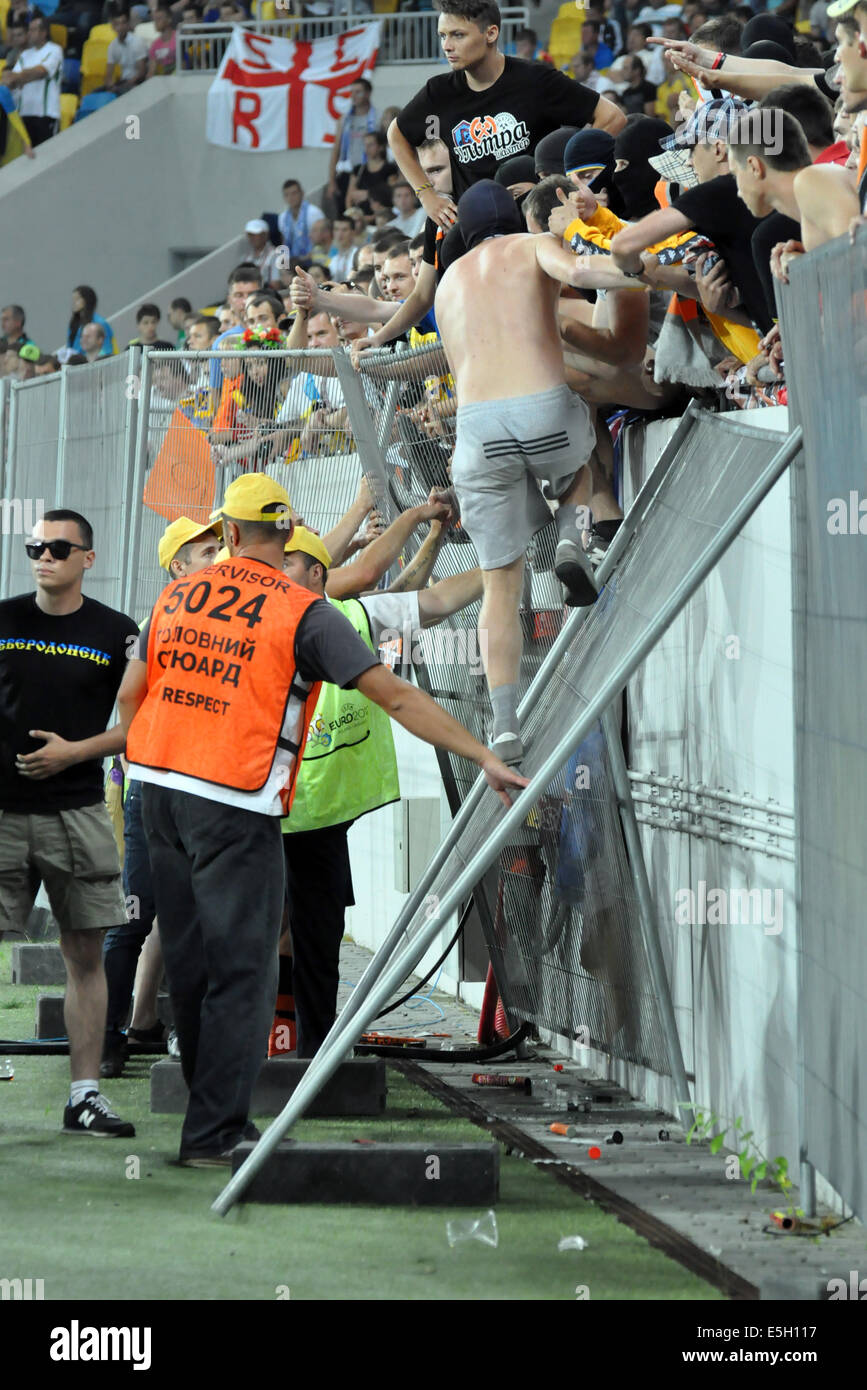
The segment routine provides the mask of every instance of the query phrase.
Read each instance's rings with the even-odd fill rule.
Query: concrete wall
[[[295,176],[310,190],[322,184],[327,167],[327,151],[319,149],[256,154],[226,150],[205,142],[205,108],[210,76],[155,78],[37,149],[35,160],[20,159],[4,169],[0,195],[0,299],[25,305],[30,335],[47,351],[64,343],[72,288],[81,283],[93,285],[99,297],[99,311],[108,318],[134,301],[141,301],[174,273],[173,250],[193,250],[206,255],[243,231],[245,220],[282,207],[280,188],[284,178]],[[377,108],[404,103],[438,68],[422,66],[381,67],[374,76]]]
[[[128,305],[111,314],[111,323],[121,349],[137,332],[136,313],[143,301],[156,303],[163,311],[164,316],[160,334],[170,342],[174,342],[175,334],[165,320],[165,313],[174,299],[183,296],[197,309],[221,302],[228,277],[232,269],[243,260],[249,245],[245,234],[229,240],[216,250],[204,256],[173,277],[139,294]]]
[[[794,864],[762,852],[763,835],[750,850],[673,830],[640,826],[687,1072],[695,1075],[693,1095],[699,1107],[727,1117],[741,1116],[768,1156],[785,1155],[798,1181],[797,966]],[[630,768],[776,802],[791,811],[794,789],[790,478],[782,476],[711,574],[641,667],[629,687]],[[679,890],[698,891],[701,880],[711,889],[757,888],[782,893],[782,929],[765,931],[763,925],[679,925],[675,916]],[[563,1039],[560,1045],[583,1062],[597,1063],[633,1093],[671,1110],[679,1100],[669,1078],[639,1067],[611,1061]],[[648,425],[643,448],[627,450],[624,503],[628,506],[678,422],[665,420]],[[787,432],[787,411],[782,407],[754,412],[749,424]],[[835,1196],[820,1179],[821,1194],[831,1202]]]

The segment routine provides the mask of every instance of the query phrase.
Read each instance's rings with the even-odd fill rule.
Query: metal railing
[[[441,47],[437,28],[438,14],[432,11],[410,13],[374,14],[367,12],[348,13],[326,18],[312,18],[299,15],[271,20],[253,20],[239,26],[248,32],[308,42],[342,33],[373,23],[381,25],[381,40],[377,65],[433,64],[442,61]],[[177,71],[180,75],[214,73],[219,69],[232,34],[233,26],[222,24],[181,25],[177,29]],[[527,26],[530,14],[525,7],[510,7],[502,10],[501,46],[505,47],[513,41],[517,31]]]

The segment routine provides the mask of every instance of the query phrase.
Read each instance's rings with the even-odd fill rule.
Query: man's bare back
[[[458,404],[531,395],[565,383],[564,363],[556,309],[561,283],[567,283],[576,258],[552,237],[523,233],[487,239],[450,266],[438,288],[435,304],[436,320],[455,381]]]

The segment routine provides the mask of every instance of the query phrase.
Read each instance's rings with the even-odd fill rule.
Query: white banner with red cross
[[[375,67],[380,37],[380,24],[373,23],[354,30],[307,42],[272,37],[235,27],[218,73],[208,92],[206,134],[208,142],[229,148],[267,152],[303,147],[327,147],[334,143],[338,122],[350,106],[349,85]]]

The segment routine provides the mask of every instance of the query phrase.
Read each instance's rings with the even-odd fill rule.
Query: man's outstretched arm
[[[604,130],[613,136],[617,134],[626,124],[626,114],[618,107],[608,99],[600,95],[595,109],[592,124],[593,128]]]
[[[397,559],[413,531],[422,522],[450,517],[450,510],[445,503],[429,501],[421,506],[410,508],[401,514],[383,534],[366,547],[361,556],[351,563],[330,571],[326,581],[326,594],[332,598],[341,598],[361,593],[374,588],[381,577]]]
[[[629,271],[639,271],[643,268],[640,253],[649,247],[654,246],[670,237],[691,229],[693,225],[685,215],[672,206],[649,214],[630,226],[626,226],[613,237],[610,244],[611,255],[618,269]]]
[[[482,745],[457,721],[422,690],[399,678],[384,665],[378,664],[362,673],[355,682],[356,688],[415,736],[426,742],[474,762],[484,774],[488,783],[508,808],[512,804],[507,788],[517,791],[528,785],[527,779],[504,765],[491,750]]]

